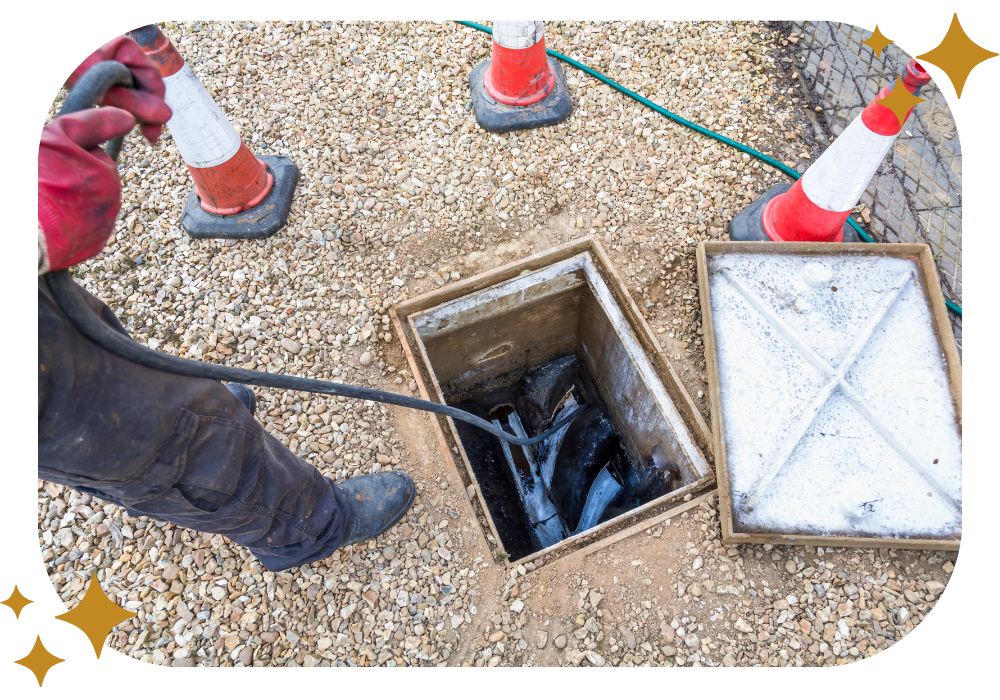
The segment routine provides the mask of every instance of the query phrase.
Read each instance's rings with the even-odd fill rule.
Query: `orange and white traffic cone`
[[[859,240],[846,219],[861,197],[903,127],[894,112],[878,102],[890,94],[891,88],[887,86],[882,89],[874,99],[794,184],[774,185],[731,220],[729,230],[731,240],[754,241],[855,242]],[[911,60],[903,70],[900,77],[908,91],[917,95],[921,87],[929,83],[930,77],[915,60]]]
[[[492,59],[478,65],[469,76],[474,113],[480,126],[491,132],[504,132],[558,124],[568,118],[572,111],[572,102],[561,66],[556,60],[546,56],[543,21],[494,21],[493,26]]]
[[[255,157],[203,85],[169,40],[156,25],[147,25],[128,33],[160,69],[166,89],[165,100],[173,113],[167,127],[195,183],[182,216],[181,225],[193,237],[264,238],[280,230],[286,222],[299,172],[292,160],[282,156]]]

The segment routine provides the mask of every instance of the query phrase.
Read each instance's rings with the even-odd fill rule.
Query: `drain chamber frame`
[[[612,519],[521,558],[515,564],[533,561],[537,567],[585,547],[598,548],[654,525],[662,519],[663,513],[715,487],[712,434],[599,243],[592,237],[586,237],[409,299],[391,307],[389,314],[423,399],[454,403],[462,400],[463,391],[482,387],[508,363],[508,368],[534,366],[562,351],[543,337],[539,342],[500,337],[495,343],[474,337],[483,320],[500,311],[520,294],[519,303],[543,302],[577,286],[586,286],[591,296],[588,303],[597,304],[620,341],[617,345],[629,364],[626,371],[640,377],[653,400],[640,405],[607,401],[615,425],[637,420],[650,402],[672,433],[671,451],[684,455],[683,486]],[[452,419],[441,416],[431,416],[444,461],[450,465],[463,484],[462,496],[474,516],[474,522],[491,546],[491,557],[509,558]],[[457,343],[454,357],[462,357],[462,343],[477,345],[485,351],[464,359],[467,370],[440,383],[424,340],[445,329]],[[633,456],[648,454],[653,447],[643,438],[621,432],[626,447]],[[462,302],[474,294],[478,303]],[[468,327],[467,335],[455,332]]]

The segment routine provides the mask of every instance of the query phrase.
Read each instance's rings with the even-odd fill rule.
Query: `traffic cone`
[[[841,134],[795,184],[775,184],[731,220],[729,230],[730,240],[750,241],[860,242],[855,232],[847,221],[848,216],[861,197],[903,127],[893,111],[877,102],[890,95],[891,87],[886,86],[851,124]],[[900,77],[908,91],[916,95],[931,78],[914,59],[901,70]]]
[[[255,157],[203,85],[172,44],[156,25],[147,25],[128,33],[159,68],[166,88],[165,100],[173,113],[167,127],[195,183],[182,215],[181,224],[191,237],[264,238],[278,231],[285,225],[299,174],[298,168],[288,157],[271,155]]]
[[[558,124],[568,118],[573,108],[564,73],[558,62],[546,55],[543,21],[494,21],[493,26],[492,59],[478,65],[470,75],[470,86],[475,117],[480,126],[490,132],[504,132]]]

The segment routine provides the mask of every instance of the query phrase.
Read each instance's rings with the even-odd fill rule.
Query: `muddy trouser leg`
[[[39,357],[39,478],[65,485],[125,507],[131,515],[166,520],[186,528],[223,535],[250,550],[265,567],[275,572],[327,558],[340,545],[350,511],[348,499],[332,482],[273,438],[220,382],[174,375],[142,367],[101,349],[82,336],[56,306],[44,282],[40,278],[38,307]],[[90,305],[109,325],[126,333],[108,307],[84,291]]]

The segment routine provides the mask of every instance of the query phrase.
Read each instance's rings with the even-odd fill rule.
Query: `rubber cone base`
[[[469,77],[473,108],[477,122],[484,129],[491,132],[506,132],[548,126],[560,123],[568,118],[572,112],[573,106],[563,70],[557,61],[551,57],[547,57],[548,64],[555,77],[555,85],[547,96],[539,102],[524,106],[512,106],[496,101],[485,89],[484,78],[491,65],[491,61],[486,61],[475,67]]]
[[[791,184],[781,183],[772,186],[741,211],[733,217],[728,226],[730,240],[737,241],[754,241],[773,242],[767,235],[764,229],[762,221],[763,209],[768,202],[791,188]],[[862,242],[854,229],[850,224],[845,222],[843,229],[843,242],[852,243]]]
[[[299,175],[298,167],[286,156],[262,155],[257,157],[266,164],[274,179],[274,183],[270,192],[259,204],[248,210],[237,214],[223,216],[211,214],[203,209],[193,187],[181,218],[181,225],[191,238],[263,239],[269,237],[285,226]]]

